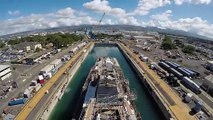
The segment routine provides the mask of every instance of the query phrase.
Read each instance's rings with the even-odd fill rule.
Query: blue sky
[[[0,35],[30,30],[37,29],[54,27],[63,26],[78,25],[83,24],[97,24],[98,21],[104,12],[107,14],[103,20],[102,24],[128,24],[140,26],[152,26],[162,28],[168,28],[187,31],[188,32],[193,32],[208,37],[213,38],[213,0],[0,0],[0,25],[2,26],[0,29]]]

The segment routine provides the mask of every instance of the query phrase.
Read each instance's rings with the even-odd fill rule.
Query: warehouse
[[[213,71],[213,61],[208,61],[207,65],[207,69],[210,69],[208,70]]]
[[[23,42],[14,46],[14,49],[21,51],[27,51],[25,52],[30,51],[32,50],[35,51],[37,48],[42,49],[42,45],[40,43],[34,42]]]
[[[202,85],[202,88],[206,90],[212,97],[213,95],[213,75],[211,74],[207,76],[206,76],[204,81]]]
[[[5,79],[10,77],[12,75],[11,70],[9,65],[0,65],[0,80],[4,81]]]

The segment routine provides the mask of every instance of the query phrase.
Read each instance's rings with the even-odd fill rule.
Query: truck
[[[11,106],[22,104],[25,104],[26,100],[26,98],[13,98],[9,101],[8,105]]]
[[[54,69],[54,65],[53,65],[50,64],[46,66],[42,69],[41,69],[39,74],[42,75],[44,76],[42,77],[47,77],[48,73],[51,73],[52,69]]]

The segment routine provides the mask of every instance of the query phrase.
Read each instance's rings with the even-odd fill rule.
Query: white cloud
[[[117,16],[121,17],[122,16],[126,16],[126,11],[124,9],[120,8],[111,8],[113,7],[109,6],[109,2],[106,0],[92,0],[94,1],[87,2],[83,4],[84,7],[91,10],[96,11],[94,12],[104,13],[104,12],[109,15]]]
[[[135,15],[146,15],[148,14],[150,10],[165,6],[171,4],[171,1],[169,0],[139,0],[137,8],[134,10],[135,11],[130,14]]]
[[[75,11],[71,8],[69,6],[68,8],[62,9],[57,11],[57,15],[68,17],[73,16]]]
[[[93,0],[93,1],[85,3],[84,5],[86,8],[100,13],[106,12],[106,15],[102,22],[102,24],[123,24],[143,26],[152,26],[162,28],[168,28],[177,30],[181,30],[189,32],[193,32],[198,34],[213,38],[213,24],[208,23],[208,21],[204,20],[199,17],[189,18],[183,18],[175,20],[171,19],[172,15],[172,11],[168,10],[162,13],[153,15],[150,16],[150,20],[147,22],[137,19],[132,15],[128,14],[124,9],[120,8],[114,8],[110,6],[108,1],[104,0],[103,1],[99,0]],[[53,13],[39,14],[32,14],[28,16],[23,16],[12,19],[4,20],[0,20],[0,35],[8,34],[12,33],[25,31],[30,30],[47,28],[63,26],[79,25],[84,24],[98,24],[98,20],[100,19],[101,15],[97,18],[91,17],[86,12],[82,11],[78,11],[68,7],[69,8],[61,9]],[[153,9],[155,9],[152,7],[148,7]]]
[[[92,0],[94,1],[87,2],[82,5],[88,9],[95,10],[93,11],[106,12],[107,13],[111,11],[111,7],[109,6],[109,2],[106,0]]]
[[[145,24],[148,26],[152,26],[162,28],[168,28],[178,30],[183,30],[183,31],[196,33],[200,35],[206,36],[212,38],[213,38],[213,24],[208,23],[208,21],[203,19],[199,17],[189,18],[181,18],[177,20],[172,20],[170,17],[172,16],[172,12],[171,10],[167,10],[167,11],[160,14],[150,16],[151,18],[151,20]]]
[[[8,11],[9,16],[10,15],[14,15],[15,16],[20,14],[20,11],[18,10],[14,10],[16,11]]]
[[[170,10],[168,10],[163,13],[162,14],[152,15],[151,18],[155,20],[168,21],[170,18],[172,11]]]
[[[119,23],[122,24],[126,24],[139,25],[138,21],[133,16],[129,16],[124,9],[120,8],[113,8],[110,6],[108,1],[106,0],[92,0],[94,1],[87,2],[83,4],[84,7],[88,9],[92,10],[99,13],[104,13],[104,12],[108,15],[110,15],[117,18]]]
[[[210,0],[174,0],[177,5],[182,5],[183,3],[187,3],[200,4],[208,4],[212,1]]]
[[[40,14],[32,14],[28,16],[23,16],[12,19],[11,19],[0,21],[0,35],[8,34],[13,33],[25,31],[30,30],[38,29],[55,27],[64,26],[76,25],[85,24],[96,24],[99,22],[94,19],[86,14],[82,14],[82,12],[77,12],[71,8],[67,8],[59,10],[54,13]]]
[[[161,7],[163,7],[169,5],[174,2],[174,3],[178,5],[182,5],[184,3],[199,4],[208,4],[212,1],[210,0],[139,0],[137,7],[133,12],[127,14],[132,15],[145,15],[149,14],[150,10],[155,9]]]

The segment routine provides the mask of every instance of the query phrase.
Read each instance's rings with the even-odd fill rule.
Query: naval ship
[[[134,105],[134,100],[136,99],[135,95],[131,92],[129,88],[129,84],[128,80],[126,80],[118,62],[116,58],[105,57],[102,57],[98,58],[95,64],[91,69],[88,76],[87,77],[82,89],[82,93],[81,97],[83,97],[82,101],[83,103],[81,107],[81,111],[78,119],[81,120],[141,120],[141,116],[136,110],[135,103]]]

